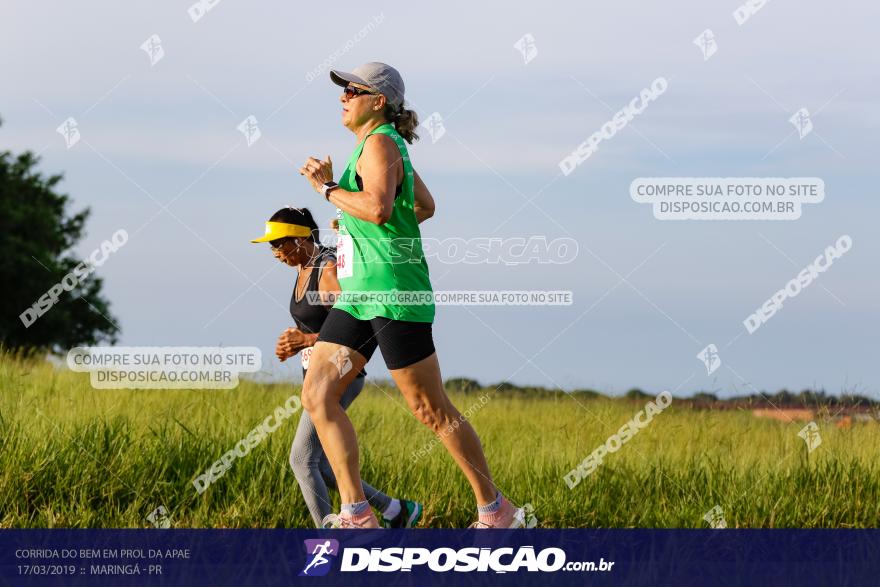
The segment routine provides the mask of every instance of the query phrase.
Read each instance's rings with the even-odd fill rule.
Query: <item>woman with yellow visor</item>
[[[290,305],[290,312],[297,328],[288,328],[280,335],[276,347],[276,355],[282,362],[300,352],[304,378],[308,369],[313,345],[332,305],[332,298],[340,290],[337,279],[335,249],[320,245],[318,227],[308,209],[287,207],[277,211],[266,224],[265,235],[251,242],[268,242],[276,259],[298,270]],[[322,527],[324,521],[333,511],[328,492],[327,485],[337,487],[335,478],[308,412],[303,411],[291,449],[289,461],[311,515],[317,527]],[[370,504],[381,513],[382,524],[389,528],[413,527],[419,521],[423,508],[416,502],[392,498],[363,481],[362,488]],[[353,381],[347,386],[339,402],[344,411],[363,390],[365,373],[362,368]]]

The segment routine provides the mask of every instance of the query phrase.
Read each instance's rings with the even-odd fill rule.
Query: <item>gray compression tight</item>
[[[295,435],[290,454],[289,462],[302,492],[305,502],[316,526],[320,529],[323,518],[333,512],[327,486],[336,487],[336,480],[320,442],[316,430],[308,412],[303,410]],[[382,512],[390,505],[392,498],[362,481],[363,490],[371,506]],[[340,400],[343,409],[347,409],[364,387],[364,377],[359,376],[348,386]]]

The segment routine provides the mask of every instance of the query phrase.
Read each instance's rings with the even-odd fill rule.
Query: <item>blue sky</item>
[[[323,73],[309,83],[306,74],[340,51],[333,67],[348,70],[365,61],[384,60],[402,71],[408,99],[423,119],[438,111],[448,132],[434,144],[425,131],[410,155],[438,201],[437,215],[422,227],[425,237],[571,237],[579,242],[578,257],[568,265],[430,265],[436,289],[563,289],[575,292],[572,307],[439,308],[434,332],[444,375],[620,393],[632,387],[685,394],[707,388],[723,395],[810,387],[880,396],[876,369],[878,310],[876,165],[880,69],[874,43],[880,8],[871,3],[769,2],[740,27],[732,16],[738,2],[572,3],[522,5],[451,3],[429,9],[412,3],[293,5],[221,0],[196,23],[187,15],[188,2],[131,6],[108,2],[44,5],[4,2],[0,149],[38,151],[45,173],[64,172],[63,190],[94,211],[80,253],[85,254],[120,227],[129,231],[131,241],[99,270],[127,345],[250,345],[262,347],[267,371],[297,379],[298,361],[279,366],[271,352],[276,336],[292,322],[286,311],[294,272],[274,262],[266,247],[248,244],[270,214],[285,204],[306,205],[324,226],[334,213],[295,171],[307,155],[331,156],[340,172],[355,141],[339,120],[338,92]],[[628,184],[635,178],[654,176],[741,177],[822,177],[827,196],[794,221],[658,222],[648,206],[631,201]],[[853,249],[753,335],[746,334],[742,321],[843,233],[853,237]],[[569,176],[561,176],[557,163],[660,75],[668,79],[669,90]],[[787,119],[802,106],[811,111],[815,131],[800,140]],[[83,141],[68,150],[55,128],[70,115],[77,120]],[[718,347],[723,366],[709,376],[695,355],[710,342]],[[249,148],[236,126],[248,115],[256,116],[263,136]],[[707,61],[692,41],[707,27],[714,32],[719,51]],[[140,45],[155,33],[166,55],[152,67]],[[526,33],[533,35],[537,54],[528,64],[512,45]],[[378,352],[367,369],[378,378],[387,374]],[[380,19],[362,39],[357,31]]]

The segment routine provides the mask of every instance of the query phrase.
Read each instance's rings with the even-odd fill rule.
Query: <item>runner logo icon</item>
[[[332,561],[336,558],[339,553],[339,542],[334,539],[305,539],[304,543],[307,556],[306,565],[298,576],[325,576],[330,570]]]

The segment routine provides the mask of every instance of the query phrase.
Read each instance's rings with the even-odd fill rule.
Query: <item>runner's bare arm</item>
[[[356,168],[363,182],[363,190],[359,192],[350,192],[341,188],[337,188],[330,192],[329,201],[344,211],[362,220],[376,224],[383,224],[389,220],[392,213],[396,188],[402,179],[403,167],[399,149],[391,138],[382,134],[375,134],[367,138]],[[307,177],[314,188],[320,193],[323,183],[332,179],[332,168],[330,160],[320,161],[312,157],[308,159],[300,172]]]
[[[314,346],[318,338],[318,333],[307,333],[290,327],[280,336],[278,349],[276,349],[279,359],[283,361],[303,349]],[[336,274],[336,263],[331,261],[324,264],[319,281],[318,292],[322,303],[326,306],[332,306],[340,292],[340,288]],[[298,344],[293,345],[289,344],[292,340]],[[284,354],[284,350],[289,351]]]
[[[328,261],[323,267],[322,273],[319,280],[318,289],[322,300],[325,306],[332,307],[341,290],[337,277],[336,270],[336,263],[332,261]]]
[[[433,216],[436,208],[434,200],[429,190],[417,172],[413,169],[414,175],[414,211],[419,224]]]

